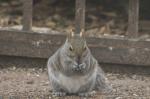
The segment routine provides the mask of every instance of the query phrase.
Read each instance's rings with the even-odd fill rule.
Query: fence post
[[[23,0],[23,20],[22,21],[23,25],[23,29],[24,31],[28,31],[32,30],[32,10],[33,0]]]
[[[138,32],[139,18],[139,0],[129,0],[129,9],[128,24],[128,28],[127,33],[128,37],[133,38],[138,36]]]
[[[76,0],[76,6],[75,19],[75,31],[76,33],[80,33],[81,29],[83,29],[84,31],[85,27],[85,6],[86,0]]]

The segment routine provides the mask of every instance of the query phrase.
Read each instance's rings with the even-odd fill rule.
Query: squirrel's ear
[[[84,37],[84,30],[83,28],[80,32],[80,37]]]
[[[70,38],[74,37],[74,33],[72,29],[71,29],[68,34],[68,38]]]

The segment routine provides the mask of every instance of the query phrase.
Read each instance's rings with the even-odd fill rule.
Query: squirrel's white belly
[[[59,75],[59,82],[64,88],[65,86],[65,90],[66,88],[70,93],[74,93],[78,92],[81,87],[87,84],[89,84],[87,83],[92,81],[94,85],[94,82],[96,82],[92,79],[96,78],[96,73],[97,72],[93,73],[93,75],[89,76],[83,76],[79,77],[81,76],[72,77],[68,77],[62,74]]]

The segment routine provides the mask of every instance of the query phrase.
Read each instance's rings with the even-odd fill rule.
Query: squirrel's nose
[[[81,61],[81,57],[79,55],[76,59],[76,61],[78,65],[82,64]]]

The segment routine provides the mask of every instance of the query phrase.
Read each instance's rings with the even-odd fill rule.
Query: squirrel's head
[[[74,59],[78,65],[82,63],[82,58],[84,58],[87,54],[88,47],[87,46],[85,38],[83,33],[84,31],[83,30],[78,34],[73,33],[75,32],[70,32],[68,35],[66,42],[67,54],[71,57],[73,58],[71,59]]]

